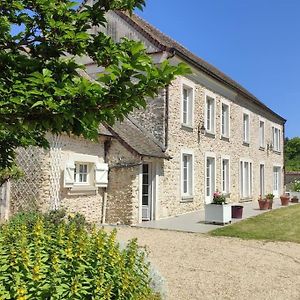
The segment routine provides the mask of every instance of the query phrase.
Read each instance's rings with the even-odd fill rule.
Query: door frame
[[[139,200],[138,211],[139,209],[138,216],[138,222],[140,223],[144,221],[149,221],[156,220],[157,218],[158,212],[157,214],[158,208],[158,187],[159,171],[158,173],[159,167],[159,163],[155,161],[143,161],[140,166],[139,171]],[[151,191],[150,196],[150,220],[143,220],[142,215],[143,204],[142,203],[142,195],[143,173],[143,165],[148,163],[149,167],[149,183]]]
[[[213,194],[216,190],[216,176],[217,178],[216,170],[217,166],[216,157],[215,153],[213,153],[209,152],[205,154],[205,172],[204,181],[204,185],[205,191],[204,189],[205,200],[205,204],[209,204],[212,203],[213,199]],[[213,190],[211,196],[207,196],[207,159],[213,159],[214,161],[214,192]]]
[[[282,185],[281,187],[282,177],[282,166],[278,165],[273,165],[273,193],[277,199],[280,195],[281,193],[281,189]],[[275,168],[278,169],[278,177],[277,182],[278,186],[278,190],[275,190],[275,183],[274,185],[275,181]]]

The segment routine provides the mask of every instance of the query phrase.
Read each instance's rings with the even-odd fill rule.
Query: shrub
[[[300,180],[295,180],[292,185],[292,190],[296,192],[300,192]]]
[[[132,240],[124,249],[120,249],[119,245],[116,241],[116,230],[109,234],[95,228],[89,232],[79,223],[73,222],[67,223],[62,221],[55,225],[47,221],[46,217],[34,214],[29,217],[19,215],[9,223],[2,226],[0,232],[0,299],[16,299],[20,300],[31,299],[104,299],[133,299],[160,299],[154,295],[150,287],[149,264],[145,262],[145,253],[139,250],[136,240]]]

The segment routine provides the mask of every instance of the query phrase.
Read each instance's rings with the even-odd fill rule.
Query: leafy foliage
[[[292,184],[292,191],[299,192],[300,192],[300,180],[295,180]]]
[[[148,273],[148,265],[145,261],[144,252],[139,251],[136,240],[132,241],[122,250],[116,242],[116,230],[109,234],[101,230],[93,229],[90,234],[78,221],[60,222],[56,225],[46,220],[42,215],[34,214],[19,216],[8,224],[2,226],[0,233],[0,299],[7,299],[121,299],[156,299],[149,286],[150,280]]]
[[[159,90],[171,82],[175,76],[189,71],[185,65],[172,66],[166,61],[159,66],[153,63],[142,43],[123,38],[118,44],[101,32],[95,33],[94,27],[106,25],[105,13],[110,10],[124,10],[130,12],[135,8],[142,9],[145,4],[145,0],[99,0],[92,7],[86,6],[80,11],[75,10],[77,3],[70,0],[2,0],[0,8],[0,117],[0,169],[9,168],[14,164],[15,151],[16,147],[26,147],[30,145],[47,147],[48,143],[44,133],[49,132],[55,134],[66,133],[97,140],[99,123],[104,122],[113,124],[115,120],[123,118],[135,108],[146,107],[146,97],[154,97]],[[76,59],[83,56],[91,57],[103,72],[95,82],[86,78],[83,65]]]
[[[286,170],[289,171],[300,171],[300,137],[293,137],[295,138],[285,140],[285,158]]]
[[[211,203],[221,205],[226,203],[226,199],[225,195],[217,191],[217,193],[216,191],[213,195],[213,202]]]

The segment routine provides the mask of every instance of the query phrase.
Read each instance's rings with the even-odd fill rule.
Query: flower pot
[[[262,200],[258,200],[260,210],[265,210],[269,209],[269,201],[268,201],[265,199],[260,199]]]
[[[289,201],[290,197],[288,196],[282,196],[280,197],[281,201],[281,205],[284,206],[288,206],[289,205]]]
[[[295,197],[291,198],[291,203],[299,203],[299,199],[297,198],[293,198]]]
[[[205,205],[205,222],[208,223],[224,224],[232,222],[231,221],[231,206],[228,204],[224,204],[220,205],[216,204],[207,204],[209,205]]]
[[[240,219],[242,218],[243,210],[243,206],[237,205],[233,205],[232,207],[231,205],[232,218]]]

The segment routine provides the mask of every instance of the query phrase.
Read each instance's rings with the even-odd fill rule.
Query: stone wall
[[[165,133],[166,127],[165,129],[166,124],[165,120],[166,114],[166,106],[165,108],[166,103],[165,99],[166,95],[166,90],[162,90],[156,98],[152,99],[147,98],[147,107],[144,109],[136,109],[131,115],[136,121],[137,119],[138,124],[144,128],[155,137],[157,141],[159,141],[162,146],[166,145],[165,144]]]
[[[130,224],[138,222],[138,201],[139,197],[138,195],[139,179],[138,177],[141,160],[139,156],[135,155],[122,146],[118,141],[112,140],[108,153],[108,161],[110,169],[109,176],[108,195],[106,211],[106,222],[111,223]]]
[[[258,134],[259,128],[259,117],[266,119],[265,138],[267,143],[271,138],[271,123],[280,123],[274,116],[247,100],[235,94],[233,97],[226,99],[230,103],[231,123],[230,140],[225,140],[221,139],[221,116],[221,99],[225,99],[220,93],[215,93],[216,99],[216,134],[213,136],[199,134],[198,127],[202,125],[204,121],[205,98],[206,88],[192,79],[190,84],[195,86],[194,117],[194,123],[193,128],[189,128],[181,126],[181,98],[182,78],[178,77],[172,84],[170,88],[169,121],[169,146],[167,152],[173,159],[164,162],[164,175],[161,179],[160,186],[160,217],[164,217],[188,212],[197,209],[203,208],[205,201],[205,153],[210,152],[216,156],[216,189],[221,190],[221,156],[230,156],[231,192],[230,202],[240,201],[239,172],[240,159],[248,159],[252,161],[253,167],[253,200],[259,198],[259,167],[260,163],[265,163],[265,190],[267,194],[273,191],[273,166],[277,165],[283,167],[283,153],[277,153],[265,149],[260,151]],[[192,201],[182,201],[181,195],[180,168],[181,153],[184,149],[193,151],[194,157],[194,196]],[[250,142],[249,146],[243,145],[243,130],[242,121],[243,109],[250,111]],[[283,170],[281,176],[281,192],[283,192]],[[283,136],[280,143],[283,147]]]

